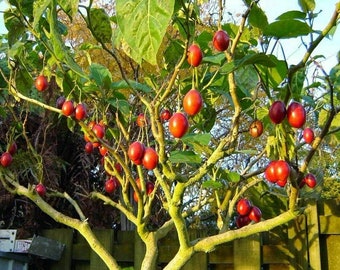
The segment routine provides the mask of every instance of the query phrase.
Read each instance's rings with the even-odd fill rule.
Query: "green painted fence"
[[[271,231],[259,234],[222,245],[209,254],[201,253],[197,254],[185,265],[184,270],[204,270],[208,269],[225,270],[257,270],[262,269],[279,270],[283,269],[296,270],[314,269],[319,270],[337,270],[340,254],[340,200],[333,200],[311,205],[307,210],[307,213],[299,217],[288,225],[282,226]],[[54,239],[66,244],[66,248],[60,261],[56,262],[50,261],[49,269],[54,270],[60,269],[67,270],[102,270],[107,269],[98,256],[90,249],[85,240],[74,231],[68,229],[44,230],[43,236]],[[137,249],[142,247],[134,231],[95,230],[95,232],[99,239],[123,267],[138,265],[139,260],[134,258]],[[175,234],[171,234],[159,242],[159,269],[169,261],[175,253],[178,247],[178,243]],[[191,231],[191,238],[204,237],[204,231]]]

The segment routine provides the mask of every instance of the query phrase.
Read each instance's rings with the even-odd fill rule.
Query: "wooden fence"
[[[261,269],[280,270],[286,269],[303,270],[307,269],[320,270],[331,270],[339,269],[340,253],[340,200],[332,200],[310,206],[306,214],[299,217],[288,225],[282,226],[270,231],[222,245],[209,254],[201,253],[195,255],[183,269],[188,270],[214,270],[232,270],[257,270]],[[59,262],[50,262],[49,269],[54,270],[60,269],[89,270],[107,269],[98,256],[90,249],[85,240],[76,233],[69,229],[45,230],[42,235],[62,242],[67,245]],[[99,239],[114,256],[122,267],[128,267],[139,263],[134,258],[134,250],[142,245],[133,231],[96,230],[95,232]],[[172,234],[159,242],[159,269],[171,259],[178,247],[176,235]],[[191,231],[192,237],[197,237],[205,232],[199,231]]]

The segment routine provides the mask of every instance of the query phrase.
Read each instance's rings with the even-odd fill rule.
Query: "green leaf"
[[[78,11],[78,8],[79,0],[58,0],[58,3],[63,10],[69,17],[71,19],[75,16]]]
[[[219,65],[223,65],[222,64],[226,59],[225,55],[222,53],[220,53],[218,54],[206,56],[202,59],[203,62],[215,64]]]
[[[133,89],[140,90],[146,93],[150,93],[152,90],[148,85],[139,83],[131,80],[128,80],[128,84],[125,80],[121,80],[123,81],[113,82],[111,85],[110,89],[114,90],[119,89],[127,89],[132,87]]]
[[[38,30],[37,29],[37,27],[42,16],[45,11],[50,4],[51,2],[51,0],[35,0],[33,4],[33,16],[34,20],[32,25],[34,29]]]
[[[35,0],[9,0],[8,2],[12,5],[16,7],[21,11],[23,15],[30,17],[32,17],[33,11],[33,4]]]
[[[277,16],[277,20],[286,20],[297,19],[304,20],[306,18],[306,14],[307,13],[296,10],[291,10],[293,11],[289,11],[282,14],[278,17]]]
[[[275,67],[276,63],[273,61],[272,61],[271,57],[263,53],[253,53],[255,54],[251,54],[247,55],[240,60],[237,61],[237,66],[243,66],[251,64],[257,64],[268,67]]]
[[[113,98],[111,98],[107,100],[108,103],[117,109],[124,115],[128,115],[130,112],[131,108],[129,102],[125,100]]]
[[[11,46],[19,40],[20,40],[20,36],[25,32],[25,28],[24,26],[14,13],[6,11],[4,14],[4,22],[6,27],[8,31],[8,44]]]
[[[253,5],[249,15],[249,23],[253,26],[258,28],[263,29],[268,25],[268,20],[266,15],[264,11],[256,5]]]
[[[48,42],[51,48],[53,49],[55,60],[61,62],[65,63],[65,65],[77,74],[82,77],[86,79],[88,79],[86,75],[81,68],[75,61],[69,50],[67,48],[60,34],[59,30],[59,20],[58,22],[56,7],[51,5],[48,14],[48,21],[50,28],[50,38]]]
[[[93,63],[90,67],[90,76],[89,74],[90,79],[93,79],[99,87],[102,87],[106,89],[109,89],[112,82],[112,76],[110,72],[106,67],[99,64]]]
[[[184,143],[189,145],[193,143],[198,143],[202,145],[206,146],[210,143],[211,137],[212,136],[208,133],[204,133],[206,134],[189,134],[182,138],[182,140]]]
[[[139,60],[138,56],[151,64],[156,65],[157,63],[156,57],[160,46],[167,29],[168,25],[173,13],[175,0],[160,1],[150,0],[117,0],[116,5],[117,19],[118,25],[123,35],[124,39],[127,43],[138,55],[133,60]]]
[[[315,8],[315,1],[313,0],[298,0],[298,2],[301,8],[304,12],[313,11]]]
[[[107,43],[111,41],[112,34],[112,30],[109,16],[106,13],[104,9],[100,8],[91,8],[90,13],[90,21],[93,33],[93,34],[100,42]]]
[[[241,175],[235,172],[228,172],[227,175],[228,180],[232,182],[239,182],[241,178],[240,176]]]
[[[301,99],[301,95],[303,87],[304,82],[306,77],[305,70],[303,69],[295,73],[292,79],[292,95],[293,99],[298,101]]]
[[[274,89],[280,84],[281,84],[285,77],[286,77],[287,71],[287,66],[286,62],[282,60],[278,60],[274,55],[269,56],[271,60],[276,65],[273,67],[267,67],[262,65],[256,66],[259,71],[262,79],[267,86]],[[267,93],[268,97],[269,96],[271,94]]]
[[[192,151],[171,151],[170,154],[169,160],[173,163],[201,163],[202,160],[201,160],[200,156],[196,154]]]
[[[67,126],[71,132],[74,132],[74,129],[76,125],[76,123],[71,117],[67,117]]]
[[[208,180],[202,183],[202,188],[205,188],[218,189],[224,186],[223,185],[221,182],[219,182],[212,180]]]
[[[196,153],[203,154],[210,154],[213,152],[212,151],[208,146],[211,139],[211,135],[209,133],[205,133],[203,134],[189,134],[183,137],[182,138],[183,143],[192,146]]]
[[[264,30],[264,35],[269,36],[271,36],[279,38],[292,38],[300,36],[307,35],[312,32],[312,30],[309,26],[309,25],[304,22],[297,20],[279,20],[281,21],[276,21],[268,25]]]
[[[27,70],[23,68],[19,68],[16,72],[16,76],[15,78],[16,84],[16,88],[23,94],[27,96],[29,93],[30,88],[26,86],[29,86],[33,84],[33,80],[31,75]]]
[[[237,67],[235,63],[236,62],[228,62],[224,64],[220,69],[220,73],[223,74],[228,74],[234,71]]]

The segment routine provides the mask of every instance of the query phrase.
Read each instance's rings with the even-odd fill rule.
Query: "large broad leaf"
[[[136,90],[140,90],[146,93],[148,93],[152,91],[152,90],[148,85],[136,82],[132,80],[127,80],[129,81],[121,80],[123,81],[114,82],[111,84],[110,89],[115,90],[119,89],[123,89],[132,88]]]
[[[37,29],[40,20],[47,7],[50,5],[51,1],[52,0],[36,0],[38,1],[34,1],[33,6],[33,17],[34,19],[33,24],[33,28],[36,29]]]
[[[194,151],[200,154],[210,154],[213,152],[212,151],[208,146],[211,139],[211,135],[209,133],[205,133],[203,134],[189,134],[183,137],[182,140],[184,143],[193,147]]]
[[[4,14],[4,19],[5,25],[8,30],[8,42],[10,46],[11,46],[20,40],[20,36],[24,33],[25,29],[24,26],[15,14],[11,12],[6,11]]]
[[[91,64],[90,69],[90,75],[89,77],[94,80],[99,87],[103,87],[104,88],[109,89],[112,81],[112,76],[109,70],[105,67],[99,64],[93,63],[95,64]]]
[[[238,66],[243,66],[251,64],[257,64],[262,65],[268,67],[275,67],[275,65],[276,65],[274,61],[272,61],[271,57],[263,53],[260,53],[256,54],[251,54],[247,55],[240,60],[236,61]]]
[[[175,0],[160,1],[154,0],[117,0],[116,2],[117,22],[120,29],[123,34],[124,39],[131,48],[142,58],[146,61],[154,65],[157,64],[156,57],[163,38],[166,32],[167,27],[173,13]]]
[[[22,13],[23,14],[28,17],[32,17],[33,9],[33,3],[36,1],[34,0],[9,0],[10,5],[17,7]]]
[[[107,100],[109,104],[110,104],[117,109],[124,115],[129,115],[129,114],[131,110],[130,103],[129,105],[128,101],[120,99],[111,98]]]
[[[276,21],[268,25],[264,30],[264,35],[269,36],[271,36],[279,38],[292,38],[305,35],[308,35],[312,30],[309,26],[309,25],[304,22],[297,20],[279,20],[281,21]]]
[[[293,11],[289,11],[282,14],[278,17],[277,16],[277,20],[282,20],[299,19],[304,20],[306,17],[306,13],[304,12],[299,11],[295,10],[291,10]]]
[[[208,180],[204,182],[203,181],[202,187],[205,188],[218,189],[223,187],[223,184],[220,182],[219,182],[212,180]]]
[[[256,5],[254,5],[250,12],[248,20],[251,25],[261,29],[264,29],[268,24],[268,20],[266,15],[263,10]]]
[[[270,55],[270,57],[271,61],[275,63],[275,67],[267,67],[262,65],[258,65],[257,68],[260,73],[262,79],[266,85],[270,88],[274,88],[274,89],[279,86],[278,85],[282,83],[282,82],[286,76],[287,72],[287,66],[286,62],[282,60],[278,60],[274,55]],[[269,93],[266,94],[270,95]]]

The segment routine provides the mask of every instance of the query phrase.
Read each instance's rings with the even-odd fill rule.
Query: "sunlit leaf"
[[[253,5],[249,15],[249,23],[253,26],[258,28],[263,29],[268,25],[268,20],[266,15],[264,11],[256,5]]]
[[[296,10],[291,10],[293,11],[289,11],[282,14],[278,17],[277,16],[277,20],[287,20],[296,19],[300,19],[302,20],[306,18],[306,14],[307,13]]]
[[[202,187],[205,188],[218,189],[224,186],[223,185],[221,182],[220,182],[212,180],[208,180],[204,182],[203,181]]]
[[[240,176],[241,175],[235,172],[229,172],[227,175],[228,180],[232,182],[239,182],[241,178]]]
[[[292,84],[291,82],[292,90],[292,95],[293,99],[297,100],[298,102],[301,98],[301,94],[303,87],[304,82],[306,78],[305,70],[303,69],[295,73],[292,79]]]
[[[264,30],[264,35],[269,36],[271,36],[279,38],[293,38],[295,37],[307,35],[312,32],[312,30],[309,25],[304,22],[297,20],[279,20],[281,21],[276,21],[268,25]]]
[[[199,155],[196,154],[192,151],[171,151],[170,154],[169,160],[173,163],[198,163],[198,165],[202,161]]]
[[[33,17],[34,19],[33,24],[33,28],[36,29],[37,29],[39,22],[43,14],[49,5],[50,5],[51,1],[52,0],[35,0],[33,6]]]
[[[173,12],[175,0],[160,1],[150,0],[117,0],[116,3],[117,21],[120,29],[123,34],[124,39],[131,48],[142,58],[146,61],[154,65],[157,64],[156,57]]]
[[[283,60],[279,60],[273,55],[269,56],[272,62],[275,63],[274,67],[267,67],[263,65],[258,65],[257,68],[260,73],[262,79],[266,85],[266,86],[274,89],[279,86],[278,85],[282,83],[282,82],[286,76],[287,72],[287,65],[285,61]],[[269,93],[266,94],[269,95]]]
[[[129,102],[125,100],[113,98],[111,98],[107,100],[107,102],[117,109],[124,115],[129,115],[131,108]]]
[[[112,81],[112,77],[111,73],[106,67],[99,64],[93,63],[90,67],[90,78],[94,80],[98,86],[103,87],[107,89],[110,87]]]
[[[121,80],[123,81],[114,82],[112,83],[110,88],[114,90],[115,89],[125,89],[132,88],[138,90],[140,90],[146,93],[148,93],[152,91],[152,90],[148,85],[140,83],[130,80],[129,79],[127,83],[125,80]]]
[[[210,141],[211,137],[212,136],[208,133],[204,133],[206,134],[189,134],[182,138],[182,141],[186,144],[190,144],[196,142],[196,143],[200,143],[202,145],[208,145]]]

